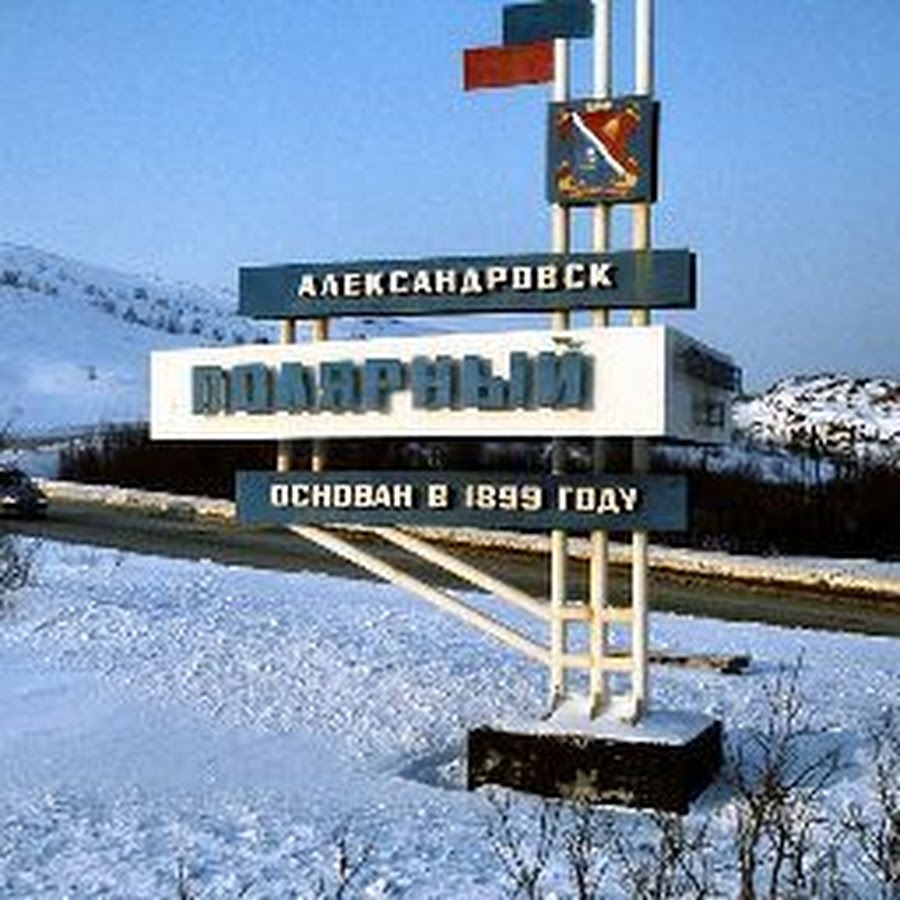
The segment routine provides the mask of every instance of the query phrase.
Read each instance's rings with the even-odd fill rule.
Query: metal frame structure
[[[649,591],[649,535],[645,530],[632,533],[631,605],[614,612],[609,599],[609,535],[603,530],[591,534],[591,549],[588,608],[590,660],[589,707],[592,717],[617,701],[622,716],[632,722],[643,716],[649,702],[648,629]],[[554,531],[551,542],[551,667],[550,678],[551,704],[556,705],[565,697],[569,638],[566,591],[568,549],[566,532]],[[635,0],[635,94],[653,98],[654,0]],[[607,99],[612,96],[612,0],[594,0],[594,98]],[[649,203],[633,204],[632,221],[632,250],[651,249],[651,207]],[[553,100],[566,101],[569,95],[569,53],[567,40],[557,40],[554,47],[556,64]],[[593,249],[600,254],[610,250],[611,206],[600,203],[593,208]],[[566,253],[570,248],[570,211],[555,203],[552,208],[553,250]],[[610,645],[610,622],[629,625],[631,633],[630,655],[614,655]],[[635,475],[649,472],[649,446],[645,438],[632,440],[632,467]],[[611,670],[630,674],[630,691],[619,698],[612,697],[608,675]],[[606,460],[606,442],[598,439],[594,444],[594,471],[603,472]],[[631,326],[642,327],[650,324],[649,309],[634,309],[631,313]],[[605,328],[611,324],[608,310],[596,310],[592,317],[593,328]],[[568,327],[568,313],[554,314],[553,328]],[[558,444],[555,467],[561,467],[564,453]]]
[[[401,570],[322,526],[288,526],[293,533],[413,593],[549,668],[549,693],[551,710],[568,697],[569,672],[582,669],[589,672],[589,707],[592,717],[613,706],[624,720],[637,721],[646,710],[649,700],[648,657],[648,612],[649,536],[645,530],[632,533],[631,604],[623,609],[611,606],[609,593],[609,533],[593,531],[588,598],[573,600],[568,597],[569,549],[567,532],[559,528],[551,531],[549,602],[537,599],[399,528],[378,527],[369,529],[380,538],[429,563],[452,574],[549,624],[549,646],[544,646],[499,621],[472,608],[451,594]],[[612,97],[612,0],[594,0],[594,95],[598,100]],[[635,94],[653,96],[653,0],[635,0]],[[567,38],[553,40],[554,68],[552,99],[558,103],[570,99],[570,47]],[[563,254],[571,251],[571,208],[553,203],[551,207],[551,251]],[[632,204],[632,250],[651,249],[651,204]],[[610,250],[611,206],[601,203],[591,209],[593,225],[592,249],[599,254]],[[649,471],[649,447],[646,439],[632,439],[632,465],[635,475]],[[610,625],[626,625],[631,631],[629,652],[615,652],[610,645]],[[571,653],[571,626],[580,623],[588,628],[588,653]],[[612,672],[629,675],[630,687],[626,694],[612,695],[609,676]],[[325,468],[325,442],[314,441],[311,468],[318,473]],[[568,330],[571,316],[567,309],[552,312],[550,326],[553,331]],[[594,467],[597,474],[605,470],[606,442],[598,438],[594,444]],[[290,442],[279,442],[277,470],[286,472],[291,466]],[[553,473],[561,474],[565,466],[565,447],[560,439],[553,446]],[[327,318],[313,320],[312,341],[328,340],[329,329]],[[632,327],[650,325],[650,310],[637,307],[629,313]],[[601,309],[592,314],[592,327],[603,328],[611,326],[609,310]],[[296,341],[296,319],[283,323],[282,342]]]

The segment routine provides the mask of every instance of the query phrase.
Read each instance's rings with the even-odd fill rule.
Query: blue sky
[[[548,250],[549,218],[543,189],[546,86],[465,94],[461,89],[462,48],[500,42],[501,0],[0,0],[0,241],[27,244],[115,268],[212,285],[234,285],[240,264]],[[699,309],[658,317],[732,353],[754,389],[784,374],[823,371],[900,375],[900,24],[900,2],[890,0],[657,0],[657,96],[662,104],[661,195],[654,214],[654,245],[690,248],[700,255]],[[616,93],[631,91],[631,0],[616,0]],[[575,47],[575,94],[589,93],[590,41]],[[626,247],[627,214],[616,213],[618,246]],[[586,236],[578,224],[576,250]]]

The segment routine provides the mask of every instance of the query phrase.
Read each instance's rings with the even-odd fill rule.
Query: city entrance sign
[[[312,318],[345,315],[425,315],[459,313],[551,311],[562,309],[584,309],[645,307],[690,308],[696,304],[695,255],[686,250],[654,250],[643,252],[544,254],[350,262],[334,264],[303,263],[241,268],[239,279],[239,313],[257,318]]]
[[[271,440],[384,437],[551,437],[641,436],[710,443],[727,441],[730,431],[730,400],[741,375],[729,358],[664,325],[644,328],[554,332],[512,332],[273,345],[255,345],[156,352],[151,359],[152,396],[151,423],[153,438],[178,439]]]
[[[478,48],[465,54],[466,89],[553,81],[549,115],[546,187],[551,206],[552,254],[293,264],[241,269],[239,311],[251,317],[281,319],[281,344],[154,353],[151,362],[151,432],[154,439],[277,440],[277,471],[240,473],[237,488],[238,512],[245,523],[273,523],[428,601],[548,667],[551,706],[560,734],[540,724],[534,734],[491,728],[471,731],[467,750],[468,784],[495,783],[550,794],[684,811],[721,761],[721,723],[693,724],[672,744],[657,744],[647,731],[603,738],[594,728],[604,711],[632,725],[646,715],[649,701],[649,530],[682,531],[688,522],[685,480],[651,475],[650,437],[707,444],[729,440],[732,396],[740,389],[740,372],[728,357],[673,329],[651,325],[651,309],[695,306],[695,256],[686,250],[652,250],[651,206],[656,199],[659,106],[653,98],[653,0],[635,0],[634,86],[618,98],[612,90],[611,3],[606,0],[534,0],[504,8],[503,46]],[[401,438],[550,439],[549,473],[325,471],[340,452],[332,439]],[[549,530],[549,596],[538,598],[423,537],[414,525]],[[551,330],[331,342],[328,328],[331,317],[502,312],[551,312]],[[493,613],[387,559],[379,551],[389,544],[549,625],[549,646]],[[609,532],[631,531],[630,604],[620,607],[611,597]],[[587,98],[571,99],[569,41],[594,35],[594,87]],[[586,594],[573,598],[568,573],[570,531],[590,532]],[[593,474],[566,474],[565,437],[592,438]],[[607,474],[607,436],[630,439],[632,474]],[[612,251],[614,204],[631,214],[631,250]],[[573,252],[573,216],[590,210],[592,253]],[[310,441],[310,473],[293,472],[293,441]],[[369,548],[336,532],[342,524],[368,529],[377,539]],[[591,328],[572,329],[571,310],[591,310]],[[297,345],[296,320],[311,322],[311,341]],[[630,310],[630,327],[616,327],[609,310]],[[571,691],[577,671],[587,672],[584,698]],[[613,672],[627,676],[627,692],[610,679]],[[576,734],[572,724],[590,718]]]
[[[429,471],[311,472],[280,473],[259,471],[238,473],[236,488],[238,516],[242,524],[425,525],[434,527],[457,526],[530,531],[557,528],[586,531],[598,529],[680,531],[687,527],[687,480],[678,476],[519,476],[497,473],[446,473]]]

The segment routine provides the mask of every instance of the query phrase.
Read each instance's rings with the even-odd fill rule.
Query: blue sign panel
[[[550,202],[566,205],[592,205],[600,203],[652,202],[656,199],[657,185],[658,104],[643,95],[609,100],[574,100],[550,104],[548,138],[548,198]]]
[[[422,472],[259,472],[238,472],[236,492],[239,521],[245,524],[329,524],[463,526],[517,530],[635,530],[684,531],[688,525],[687,480],[680,476],[639,476],[623,475],[559,476]]]
[[[598,254],[584,253],[347,262],[334,264],[303,263],[241,268],[239,280],[239,313],[256,318],[311,318],[346,315],[428,315],[454,313],[513,312],[541,312],[563,309],[629,308],[682,308],[695,306],[695,256],[687,250],[649,250]]]
[[[537,2],[516,4],[504,7],[503,14],[503,41],[504,45],[525,44],[551,40],[555,38],[590,38],[593,34],[594,17],[592,0],[554,0],[554,2]]]

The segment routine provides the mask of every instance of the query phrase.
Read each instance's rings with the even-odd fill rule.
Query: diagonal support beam
[[[468,606],[447,592],[434,587],[328,531],[320,527],[308,526],[288,526],[289,531],[320,546],[371,573],[413,593],[442,610],[456,616],[467,623],[479,629],[540,663],[549,664],[549,653],[546,648],[487,615]]]
[[[497,596],[522,610],[547,621],[551,618],[551,613],[548,605],[535,599],[529,594],[471,565],[436,546],[398,529],[389,527],[378,527],[370,529],[376,535],[464,580],[489,593]]]

